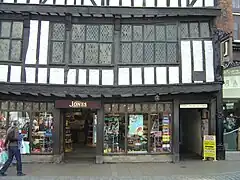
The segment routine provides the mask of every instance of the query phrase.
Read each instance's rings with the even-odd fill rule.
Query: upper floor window
[[[182,22],[180,25],[180,32],[181,38],[209,38],[210,36],[210,31],[209,22]]]
[[[11,21],[1,21],[0,24],[0,61],[20,61],[21,59],[21,51],[23,35],[23,22]]]
[[[71,37],[71,58],[70,63],[75,64],[112,64],[112,58],[113,52],[112,54],[113,46],[112,48],[113,38],[114,26],[109,24],[100,24],[102,25],[94,24],[73,24],[72,28]]]
[[[135,25],[123,24],[121,27],[121,63],[177,63],[177,24],[157,25]]]

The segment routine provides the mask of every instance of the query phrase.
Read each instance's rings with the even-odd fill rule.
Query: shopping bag
[[[0,163],[3,164],[8,160],[8,155],[7,151],[2,151],[0,154]]]
[[[30,146],[28,141],[22,141],[21,144],[20,150],[21,154],[30,154]]]

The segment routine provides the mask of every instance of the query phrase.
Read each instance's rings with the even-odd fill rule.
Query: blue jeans
[[[0,173],[5,173],[11,164],[13,160],[14,157],[14,155],[17,161],[17,174],[21,174],[22,172],[22,164],[20,150],[19,151],[18,147],[9,147],[8,150],[8,159],[5,163],[0,171]]]

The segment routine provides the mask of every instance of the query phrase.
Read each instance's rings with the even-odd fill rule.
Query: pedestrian
[[[17,162],[17,176],[25,176],[25,175],[22,171],[22,164],[20,151],[19,142],[19,134],[17,126],[17,122],[13,122],[11,127],[7,130],[6,141],[5,139],[4,147],[7,148],[8,152],[8,159],[3,166],[0,171],[0,176],[6,176],[6,174],[5,174],[7,170],[11,164],[13,160],[14,156],[16,158]]]

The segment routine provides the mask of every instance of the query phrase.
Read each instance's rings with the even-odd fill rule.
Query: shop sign
[[[66,100],[59,100],[55,101],[55,108],[61,109],[74,108],[82,108],[99,109],[101,107],[101,103],[97,101],[82,101]]]
[[[206,160],[210,158],[214,160],[215,162],[216,160],[216,136],[214,135],[204,135],[203,146],[203,160]]]
[[[208,104],[180,104],[180,108],[183,109],[194,109],[198,108],[203,109],[208,108]]]
[[[72,101],[72,103],[68,106],[71,108],[86,108],[87,106],[87,102],[77,101]]]

